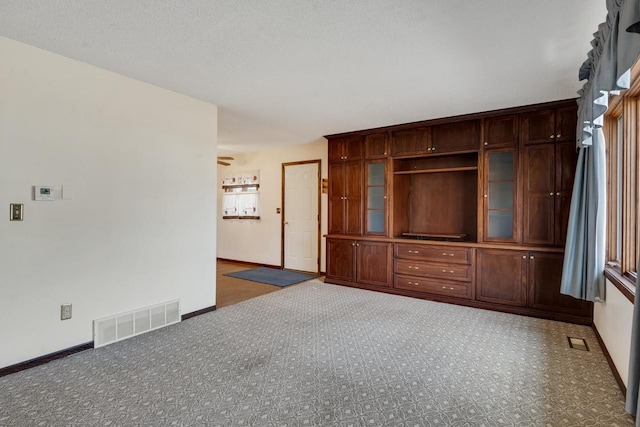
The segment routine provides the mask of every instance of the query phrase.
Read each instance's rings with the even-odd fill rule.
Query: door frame
[[[318,191],[318,210],[317,215],[318,221],[318,227],[317,231],[318,235],[317,270],[317,274],[321,274],[321,211],[322,177],[321,159],[311,160],[282,163],[281,194],[281,218],[280,222],[281,226],[281,269],[285,269],[285,228],[284,220],[286,212],[285,211],[285,168],[288,166],[294,166],[314,163],[318,165],[317,181]]]

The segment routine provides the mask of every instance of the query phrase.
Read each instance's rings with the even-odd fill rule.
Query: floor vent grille
[[[176,323],[180,321],[180,299],[171,301],[123,313],[94,320],[94,347],[96,348],[119,341]]]
[[[585,340],[585,339],[581,338],[567,337],[569,342],[569,346],[574,349],[585,351],[589,351],[589,349]]]

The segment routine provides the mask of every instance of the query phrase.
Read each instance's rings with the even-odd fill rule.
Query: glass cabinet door
[[[365,234],[386,234],[386,194],[385,165],[384,161],[376,161],[374,162],[366,162],[366,206],[365,229]]]
[[[507,241],[512,242],[516,241],[516,202],[517,152],[514,148],[507,150],[498,150],[485,152],[484,213],[484,241]]]

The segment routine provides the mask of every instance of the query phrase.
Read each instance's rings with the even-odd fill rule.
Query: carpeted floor
[[[0,426],[242,426],[560,426],[632,426],[632,419],[623,412],[623,399],[591,328],[330,285],[315,280],[199,316],[161,330],[0,378]],[[591,352],[576,350],[568,347],[567,336],[585,337]]]

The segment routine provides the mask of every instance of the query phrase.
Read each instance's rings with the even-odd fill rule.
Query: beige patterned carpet
[[[632,426],[632,419],[624,413],[622,397],[591,329],[586,327],[395,296],[326,284],[314,280],[196,317],[176,325],[109,346],[73,355],[46,365],[0,378],[0,426],[445,426]],[[570,349],[566,336],[585,337],[591,352]]]

